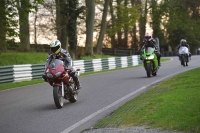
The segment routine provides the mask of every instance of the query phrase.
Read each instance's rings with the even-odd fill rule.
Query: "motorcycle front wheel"
[[[185,59],[184,55],[181,55],[181,65],[185,66]]]
[[[153,68],[152,63],[146,63],[145,65],[147,76],[148,77],[150,77],[152,74],[152,66]]]
[[[64,99],[62,95],[62,86],[56,86],[54,87],[53,88],[53,92],[54,102],[56,106],[58,109],[63,107],[64,103]]]

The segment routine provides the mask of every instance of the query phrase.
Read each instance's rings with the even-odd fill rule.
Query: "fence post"
[[[114,56],[116,56],[117,50],[118,49],[114,48]]]
[[[132,50],[129,50],[129,54],[131,57],[132,53]]]

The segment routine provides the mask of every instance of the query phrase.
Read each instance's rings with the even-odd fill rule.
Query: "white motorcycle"
[[[190,54],[189,49],[185,46],[181,46],[179,49],[179,59],[181,63],[181,65],[185,66],[189,66],[188,65]]]

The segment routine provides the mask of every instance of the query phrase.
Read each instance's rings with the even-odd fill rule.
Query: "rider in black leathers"
[[[73,79],[77,87],[77,89],[81,89],[82,88],[78,77],[77,71],[73,69],[73,64],[70,54],[68,53],[69,52],[61,48],[61,42],[58,40],[54,40],[56,41],[51,42],[50,47],[51,52],[50,52],[45,65],[45,71],[50,62],[53,57],[53,55],[56,56],[56,59],[59,59],[63,61],[64,63],[64,65],[65,69],[69,69],[72,71],[69,74]],[[42,76],[43,79],[45,79],[43,80],[47,82],[47,79],[44,73]]]
[[[158,61],[158,65],[161,66],[160,60],[161,56],[160,50],[159,47],[156,42],[154,38],[152,38],[151,34],[147,33],[145,35],[145,39],[143,41],[142,45],[143,45],[141,49],[141,54],[142,52],[142,50],[146,47],[151,47],[155,48],[155,53],[157,57]]]
[[[177,49],[177,53],[178,55],[178,51],[181,46],[186,46],[190,51],[190,47],[188,43],[187,45],[187,41],[185,39],[181,39],[180,44],[177,46],[176,51]]]
[[[187,45],[187,41],[185,39],[181,39],[180,43],[176,48],[177,55],[179,58],[180,61],[179,50],[179,48],[182,46],[184,46],[188,48],[188,50],[190,51],[190,47],[188,43]],[[189,56],[191,59],[191,53],[189,52]],[[186,67],[188,65],[186,62]],[[183,64],[182,63],[182,65],[183,65]]]

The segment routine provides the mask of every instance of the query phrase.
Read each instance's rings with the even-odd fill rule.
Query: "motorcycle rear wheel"
[[[62,95],[62,87],[60,86],[57,86],[53,87],[53,92],[54,102],[56,106],[58,109],[63,107],[64,103],[64,99]]]

